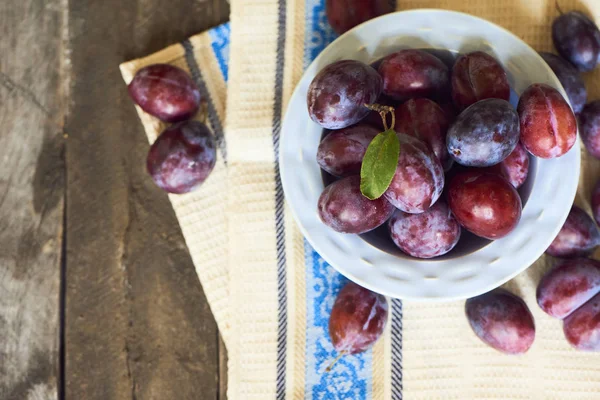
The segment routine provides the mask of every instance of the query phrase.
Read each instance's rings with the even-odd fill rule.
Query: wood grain
[[[65,23],[59,0],[3,0],[0,5],[0,142],[0,399],[26,399],[49,400],[58,398],[59,352],[59,301],[64,190],[64,175],[62,122],[65,116],[66,102],[62,84],[64,75],[62,32]]]
[[[148,144],[119,73],[118,66],[121,62],[148,54],[226,20],[229,10],[225,1],[174,0],[167,3],[157,0],[122,1],[118,0],[82,0],[69,3],[69,39],[71,47],[72,84],[68,123],[67,166],[67,274],[65,394],[68,399],[218,399],[219,370],[218,333],[168,199],[150,180],[144,169]]]

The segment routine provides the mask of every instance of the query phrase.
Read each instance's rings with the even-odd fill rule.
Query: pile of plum
[[[529,154],[544,158],[560,157],[572,147],[576,138],[576,114],[582,139],[590,155],[600,159],[600,100],[586,104],[587,92],[580,73],[594,69],[600,62],[600,32],[594,22],[580,12],[561,13],[552,26],[553,41],[559,54],[539,53],[559,79],[567,94],[573,111],[556,90],[544,85],[533,85],[522,94],[516,112],[507,102],[510,90],[503,68],[492,57],[480,52],[459,56],[451,70],[430,54],[416,50],[400,51],[371,66],[354,61],[333,63],[318,74],[309,90],[308,105],[310,117],[326,129],[316,158],[322,169],[337,179],[324,190],[318,204],[319,214],[323,222],[341,233],[363,233],[387,222],[392,239],[401,250],[414,257],[429,258],[447,253],[457,244],[461,227],[490,240],[508,234],[518,222],[522,205],[516,189],[526,181],[529,167]],[[558,258],[555,266],[541,278],[536,295],[538,305],[547,314],[562,321],[565,338],[576,350],[600,351],[600,262],[588,258],[600,243],[600,180],[592,195],[591,203],[594,220],[581,208],[573,206],[564,225],[545,253]],[[535,321],[524,300],[503,289],[496,289],[466,301],[465,312],[470,325],[477,337],[490,346],[507,354],[522,354],[529,350],[535,339]],[[339,293],[330,316],[329,331],[334,346],[341,354],[353,354],[368,349],[383,333],[389,308],[384,297],[350,282]],[[390,185],[380,198],[371,200],[362,195],[360,185],[362,160],[371,142],[385,127],[378,114],[361,105],[375,102],[394,107],[395,127],[400,145],[398,164]],[[339,33],[367,20],[371,14],[381,15],[385,12],[378,1],[329,0],[328,18]],[[440,201],[445,182],[447,203]]]
[[[320,71],[309,86],[307,101],[310,117],[328,131],[318,147],[317,161],[323,170],[339,179],[326,187],[318,202],[319,216],[324,223],[338,232],[360,234],[370,231],[387,222],[392,240],[406,254],[420,258],[430,258],[446,254],[458,243],[463,228],[478,236],[491,240],[504,237],[516,227],[521,217],[522,203],[517,189],[526,181],[529,168],[529,153],[542,158],[561,157],[575,144],[577,132],[576,118],[568,103],[556,89],[542,84],[531,85],[522,95],[516,110],[509,102],[510,88],[506,72],[496,59],[481,51],[459,56],[451,69],[437,57],[423,50],[407,49],[389,55],[378,63],[378,68],[353,60],[337,61]],[[379,118],[376,102],[391,106],[400,148],[395,172],[383,196],[371,200],[361,192],[363,158],[373,140],[382,132],[387,120]],[[446,202],[440,199],[446,185]]]
[[[505,71],[493,57],[481,52],[462,55],[450,67],[432,54],[418,50],[405,50],[392,54],[372,66],[350,60],[340,61],[324,68],[313,80],[307,98],[310,117],[327,129],[316,158],[323,171],[338,179],[326,187],[318,202],[319,215],[325,224],[340,232],[362,234],[387,223],[392,241],[406,254],[420,258],[431,258],[450,252],[458,243],[462,228],[486,239],[497,239],[510,233],[520,220],[522,202],[517,190],[527,179],[531,154],[545,159],[563,156],[575,143],[577,127],[573,111],[578,115],[581,137],[590,155],[600,159],[600,100],[587,104],[587,93],[579,72],[591,71],[600,61],[600,32],[593,21],[580,12],[561,13],[552,26],[553,41],[560,55],[540,53],[565,88],[574,111],[554,88],[535,83],[522,94],[516,110],[508,103],[510,88]],[[156,64],[140,69],[128,87],[132,100],[146,112],[169,125],[149,148],[147,170],[157,185],[169,193],[187,193],[199,187],[211,173],[216,161],[216,142],[205,123],[193,120],[203,103],[197,86],[186,72],[169,64]],[[591,198],[596,224],[586,212],[574,205],[564,225],[546,253],[563,259],[540,280],[536,299],[542,311],[562,321],[567,341],[577,349],[600,352],[600,262],[587,258],[600,242],[600,181]],[[465,312],[475,334],[488,345],[507,354],[526,353],[535,339],[535,326],[532,314],[522,299],[504,290],[498,289],[466,301]],[[368,350],[383,333],[388,317],[387,298],[350,282],[338,294],[328,323],[332,343],[341,356]],[[372,141],[387,128],[395,129],[400,147],[397,164],[383,195],[373,200],[364,196],[361,189],[362,161]],[[340,34],[366,20],[393,11],[388,0],[327,0],[327,16],[334,30]],[[381,116],[391,106],[393,110],[391,127]],[[439,200],[445,190],[446,202]]]
[[[128,87],[129,93],[134,102],[146,112],[164,122],[173,124],[163,131],[150,148],[147,158],[147,170],[153,180],[161,189],[174,194],[188,193],[201,185],[211,173],[216,163],[216,147],[215,138],[205,123],[191,119],[197,114],[201,104],[200,91],[192,79],[184,70],[168,64],[155,64],[143,68],[138,71]]]

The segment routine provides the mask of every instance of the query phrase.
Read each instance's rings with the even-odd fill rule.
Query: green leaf
[[[395,173],[397,166],[399,157],[400,145],[399,140],[395,131],[390,129],[379,134],[372,140],[367,149],[362,162],[361,171],[361,179],[360,188],[363,195],[371,200],[375,200],[382,196],[389,186]]]

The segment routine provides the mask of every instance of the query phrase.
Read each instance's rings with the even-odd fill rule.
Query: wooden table
[[[144,167],[148,143],[118,70],[119,63],[148,54],[227,20],[229,12],[226,0],[2,0],[0,8],[0,399],[82,399],[216,399],[225,397],[225,352],[167,196],[148,179]]]

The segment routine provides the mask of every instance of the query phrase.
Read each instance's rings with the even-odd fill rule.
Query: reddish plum
[[[334,31],[339,34],[342,34],[356,26],[366,21],[385,14],[394,11],[392,5],[389,0],[326,0],[326,12],[327,18]]]
[[[553,71],[561,83],[566,92],[574,112],[577,114],[581,112],[587,100],[587,92],[584,83],[578,70],[570,63],[559,56],[550,53],[540,52],[541,57],[542,57]]]
[[[377,71],[370,66],[356,60],[341,60],[327,66],[316,75],[308,88],[307,99],[308,110],[311,119],[327,129],[341,129],[356,123],[368,115],[369,109],[363,105],[374,103],[382,92],[382,80]]]
[[[140,69],[128,86],[129,93],[133,100],[146,112],[166,122],[179,122],[189,119],[195,115],[199,108],[201,98],[199,90],[193,80],[184,70],[168,64],[155,64]]]
[[[445,92],[449,86],[449,71],[447,66],[438,58],[433,55],[423,51],[409,49],[411,50],[402,50],[386,57],[381,63],[378,70],[383,79],[383,93],[397,100],[403,100],[411,98],[436,96],[439,92]]]
[[[459,56],[456,61],[453,68],[451,78],[453,100],[457,107],[462,110],[481,100],[495,98],[508,101],[510,96],[510,88],[506,72],[497,60],[493,57],[481,51],[471,53]]]
[[[385,297],[360,286],[352,282],[348,282],[340,291],[334,303],[329,320],[329,332],[334,348],[342,354],[356,354],[367,350],[377,341],[384,331],[388,314],[388,304]]]
[[[398,209],[408,213],[422,213],[435,203],[443,191],[444,183],[444,174],[442,166],[439,161],[425,143],[411,136],[403,134],[398,134],[400,145],[400,154],[397,169],[389,187],[383,196]]]
[[[527,352],[535,340],[535,326],[533,317],[529,309],[522,299],[502,289],[497,289],[491,292],[467,300],[465,307],[466,314],[471,327],[476,335],[485,343],[495,349],[507,354],[521,354]]]
[[[562,319],[566,317],[593,297],[600,292],[600,262],[591,259],[581,258],[579,259],[565,260],[544,275],[539,284],[537,290],[537,302],[541,309],[552,317]]]
[[[571,108],[565,99],[556,89],[544,84],[535,84],[528,87],[519,99],[518,110],[520,121],[521,142],[529,153],[541,158],[551,158],[560,157],[571,149],[577,139],[577,124],[576,119]]]
[[[376,128],[369,125],[360,124],[340,130],[329,133],[321,142],[318,148],[317,155],[317,161],[323,170],[335,176],[342,177],[360,174],[362,160],[369,144],[380,131]]]
[[[360,176],[352,176],[341,179],[327,186],[321,195],[318,202],[318,211],[322,222],[333,229],[338,232],[357,234],[364,233],[374,229],[386,222],[394,211],[394,207],[385,199],[382,197],[376,200],[370,200],[363,196],[360,190]]]
[[[591,204],[592,208],[592,212],[597,225],[600,225],[600,179],[596,184],[596,185],[592,194],[592,199]]]
[[[468,170],[456,175],[450,182],[448,194],[448,203],[451,210],[458,221],[463,227],[478,236],[493,240],[506,236],[517,226],[521,216],[522,207],[521,200],[515,188],[505,179],[498,175],[475,170]]]
[[[519,140],[519,117],[511,104],[504,100],[498,99],[486,99],[473,104],[460,114],[449,130],[446,139],[447,149],[451,157],[461,165],[479,167],[486,167],[499,163],[509,156],[516,146]]]
[[[585,105],[579,117],[580,127],[580,133],[582,140],[588,151],[593,157],[600,159],[600,100],[598,100]]]
[[[595,68],[600,61],[600,31],[593,21],[581,12],[573,11],[561,15],[553,21],[552,30],[552,36],[554,44],[557,50],[566,60],[570,62],[581,71],[589,71]]]
[[[569,343],[576,349],[584,351],[600,351],[600,294],[598,294],[575,311],[564,320],[563,329],[565,336]]]
[[[151,146],[147,158],[147,169],[154,182],[161,188],[170,193],[180,194],[189,192],[195,189],[204,182],[211,172],[216,162],[216,146],[214,137],[207,126],[197,121],[186,121],[171,126],[164,131]]]
[[[396,121],[395,130],[400,133],[403,133],[417,138],[426,143],[434,153],[445,169],[449,169],[452,163],[447,151],[446,144],[446,136],[449,125],[449,121],[445,112],[439,105],[429,99],[422,98],[418,99],[410,99],[395,109]]]
[[[529,154],[520,143],[519,143],[508,157],[498,164],[497,164],[486,169],[488,171],[499,174],[507,179],[517,189],[527,180],[529,169]]]
[[[600,232],[591,217],[583,210],[577,206],[573,206],[563,226],[554,240],[546,251],[547,254],[557,257],[573,257],[590,255],[594,248],[600,244]]]
[[[460,236],[461,230],[460,226],[445,203],[439,201],[424,213],[416,214],[408,214],[398,210],[388,222],[391,236],[395,244],[405,253],[414,257],[426,259],[440,256],[447,253],[453,249],[458,242]]]
[[[507,172],[509,182],[516,188],[519,188],[527,179],[529,171],[529,155],[522,145],[519,142],[512,153],[504,160],[500,164],[503,169]]]

